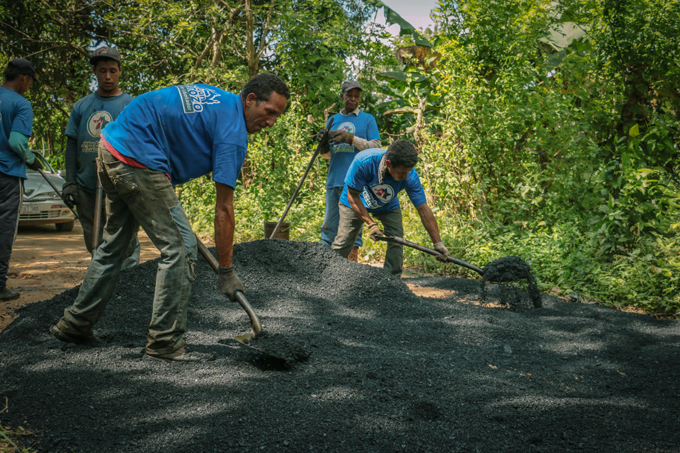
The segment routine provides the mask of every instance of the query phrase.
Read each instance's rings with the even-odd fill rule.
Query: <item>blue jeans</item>
[[[150,324],[147,337],[147,351],[159,354],[170,354],[185,346],[184,336],[187,320],[187,304],[194,279],[194,265],[197,258],[197,242],[187,218],[168,178],[164,173],[148,169],[129,166],[117,160],[100,143],[98,169],[102,186],[106,193],[106,212],[107,216],[102,243],[95,251],[74,305],[65,309],[64,315],[58,324],[69,330],[88,332],[101,316],[113,293],[131,241],[141,226],[161,253],[156,278],[156,285]]]
[[[338,231],[338,226],[340,217],[339,212],[339,201],[344,187],[336,187],[331,189],[326,188],[326,205],[324,221],[321,230],[321,243],[330,247],[334,241]],[[363,226],[362,224],[354,243],[354,247],[360,247],[363,245],[362,236]]]

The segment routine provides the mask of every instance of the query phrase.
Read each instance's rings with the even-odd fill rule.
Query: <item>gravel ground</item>
[[[0,334],[0,399],[10,408],[0,416],[2,424],[34,429],[30,442],[41,452],[132,452],[331,451],[344,452],[555,451],[680,452],[680,392],[677,385],[680,374],[680,329],[678,323],[591,305],[571,304],[543,295],[543,308],[520,310],[460,303],[479,300],[481,285],[478,281],[450,278],[409,279],[411,283],[452,290],[449,298],[418,298],[402,282],[379,269],[346,261],[319,244],[268,240],[235,245],[235,266],[266,332],[306,345],[312,356],[289,369],[232,339],[250,330],[247,314],[217,291],[214,271],[200,259],[190,302],[188,342],[197,350],[217,355],[216,361],[199,364],[172,363],[146,358],[142,354],[151,307],[156,263],[151,261],[124,272],[109,307],[94,331],[107,342],[99,347],[64,345],[47,333],[76,295],[77,288],[20,310],[20,317]],[[489,285],[487,303],[526,297],[518,290]]]

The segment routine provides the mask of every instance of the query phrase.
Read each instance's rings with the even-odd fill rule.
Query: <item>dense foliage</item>
[[[632,305],[651,311],[676,312],[680,306],[680,249],[678,238],[678,146],[680,139],[680,3],[675,0],[520,0],[513,2],[486,0],[441,0],[432,14],[435,28],[414,34],[394,11],[387,10],[406,35],[390,39],[373,20],[382,2],[353,0],[264,1],[250,0],[137,1],[73,0],[42,1],[26,0],[1,6],[0,65],[17,55],[33,59],[45,83],[30,93],[35,112],[35,147],[45,142],[57,161],[63,148],[63,132],[71,105],[92,88],[86,52],[102,40],[117,44],[125,58],[123,90],[135,94],[174,83],[206,82],[236,92],[249,77],[261,71],[274,71],[289,81],[294,95],[288,109],[273,129],[251,138],[248,156],[237,191],[237,240],[261,239],[263,221],[277,221],[316,146],[311,138],[324,122],[324,111],[335,113],[341,107],[337,94],[344,78],[357,78],[365,84],[363,108],[377,118],[385,147],[395,138],[413,139],[421,151],[420,174],[445,240],[454,256],[481,266],[500,256],[515,254],[531,262],[542,290],[617,306]],[[326,162],[317,161],[288,217],[293,239],[317,241],[323,214]],[[214,187],[207,176],[177,189],[196,230],[211,232],[214,207]],[[414,209],[403,199],[407,239],[427,244],[428,238]],[[414,251],[406,250],[407,263],[434,272],[458,272]],[[380,258],[384,246],[367,242],[361,253],[363,260]]]

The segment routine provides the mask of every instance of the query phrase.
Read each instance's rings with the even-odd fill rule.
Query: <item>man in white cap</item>
[[[330,152],[322,155],[330,161],[326,187],[326,206],[324,220],[321,230],[321,242],[331,247],[338,232],[339,212],[339,201],[344,185],[345,176],[356,154],[364,150],[372,148],[380,148],[381,141],[376,121],[372,115],[363,112],[359,109],[362,93],[362,86],[357,81],[344,81],[340,97],[343,102],[343,109],[337,114],[332,117],[333,124],[329,133],[329,140],[331,144]],[[360,229],[348,258],[353,261],[358,261],[358,251],[362,244],[362,233]]]
[[[9,301],[19,297],[20,293],[6,287],[9,264],[13,243],[16,237],[23,192],[23,181],[26,177],[26,167],[36,170],[42,169],[42,165],[28,147],[28,137],[32,135],[33,112],[30,102],[24,98],[34,80],[37,80],[34,68],[31,62],[25,59],[19,58],[10,61],[4,73],[4,82],[0,88],[0,301]]]

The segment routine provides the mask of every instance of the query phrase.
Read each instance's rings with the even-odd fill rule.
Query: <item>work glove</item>
[[[444,244],[443,241],[441,241],[434,244],[434,249],[438,252],[444,256],[437,256],[436,259],[443,262],[448,262],[449,251],[448,250]]]
[[[368,225],[369,232],[369,236],[372,241],[377,241],[376,236],[384,236],[384,233],[380,228],[377,223],[373,223]]]
[[[354,134],[350,132],[340,131],[341,130],[329,131],[329,141],[332,143],[340,143],[344,142],[345,143],[352,144],[353,142]]]
[[[235,295],[236,291],[246,292],[240,280],[236,274],[232,265],[232,267],[226,268],[218,268],[218,289],[224,294],[233,302],[237,302]]]
[[[320,143],[321,143],[327,138],[325,137],[328,132],[329,132],[327,128],[325,127],[318,132],[315,138],[316,141]]]
[[[76,183],[72,182],[67,182],[69,183],[64,184],[62,192],[62,198],[64,202],[70,209],[74,209],[75,205],[79,205],[79,196]]]
[[[330,152],[329,137],[329,133],[328,129],[324,127],[319,132],[316,137],[316,139],[319,143],[318,147],[320,154],[324,155]]]
[[[32,170],[37,171],[42,170],[43,168],[43,166],[40,160],[36,157],[34,157],[34,161],[31,163],[30,164],[26,163],[26,166]]]

